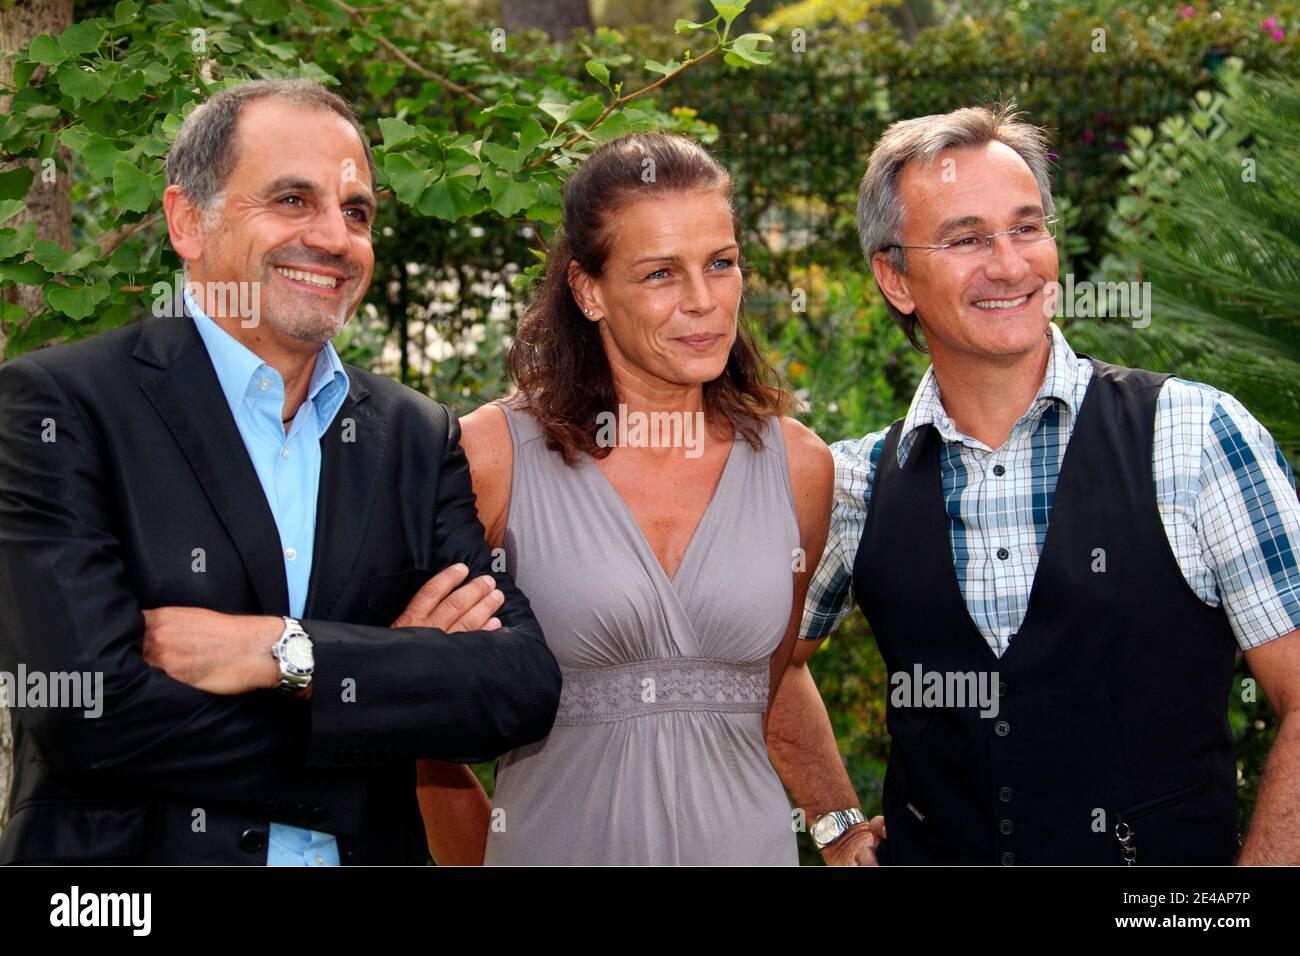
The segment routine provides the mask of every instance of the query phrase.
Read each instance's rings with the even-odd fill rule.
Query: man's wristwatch
[[[279,663],[281,672],[281,679],[277,689],[289,693],[297,693],[310,685],[314,671],[314,658],[312,642],[298,621],[289,617],[284,617],[284,631],[277,642],[270,651]]]
[[[851,808],[846,810],[835,810],[818,816],[810,828],[810,835],[814,843],[820,851],[838,839],[851,827],[865,822],[865,818],[860,808]]]

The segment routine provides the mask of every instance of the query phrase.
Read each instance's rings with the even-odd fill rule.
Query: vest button
[[[1004,697],[1007,695],[1008,689],[1007,685],[1005,681],[998,681],[998,688],[997,692],[999,697]]]
[[[1014,829],[1014,825],[1012,821],[1008,819],[1002,819],[999,824],[999,830],[1002,835],[1010,835]]]
[[[1000,560],[1006,560],[1009,556],[1009,551],[1004,547],[1002,547],[997,550],[996,555]]]
[[[1005,866],[1013,866],[1015,863],[1015,857],[1014,853],[1008,851],[1003,853],[1001,857],[1001,863]]]
[[[1010,726],[1008,722],[1004,720],[1000,720],[994,725],[994,730],[997,735],[1003,737],[1007,736],[1010,732]]]
[[[1013,795],[1012,789],[1008,787],[1002,787],[999,791],[999,798],[1002,802],[1007,803],[1011,802]]]
[[[239,842],[240,848],[250,853],[259,851],[266,846],[266,833],[259,829],[251,828],[246,830],[241,834]]]

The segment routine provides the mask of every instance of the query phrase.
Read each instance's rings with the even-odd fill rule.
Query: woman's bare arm
[[[806,592],[826,544],[829,529],[835,468],[828,448],[812,431],[791,419],[783,419],[784,434],[804,560],[794,567],[793,608],[781,646],[773,658],[773,688],[765,725],[769,755],[777,772],[809,824],[823,812],[860,806],[860,801],[844,767],[825,706],[806,663],[820,642],[798,640]],[[822,851],[829,864],[874,864],[875,828],[884,828],[879,817],[872,827],[856,827]]]

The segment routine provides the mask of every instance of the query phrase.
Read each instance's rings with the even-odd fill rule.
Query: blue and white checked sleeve
[[[1300,628],[1300,502],[1297,498],[1294,475],[1278,445],[1265,428],[1232,396],[1220,392],[1204,429],[1200,462],[1199,487],[1195,506],[1198,535],[1205,560],[1212,571],[1218,594],[1241,648],[1250,649]]]
[[[835,466],[835,484],[830,529],[825,549],[811,581],[804,608],[800,631],[800,639],[817,640],[827,637],[853,609],[852,572],[870,500],[871,483],[887,432],[881,431],[861,438],[834,442],[830,446]]]

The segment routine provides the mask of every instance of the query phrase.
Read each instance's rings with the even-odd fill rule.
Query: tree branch
[[[599,126],[619,107],[661,86],[688,68],[706,60],[721,49],[719,44],[697,58],[685,60],[676,70],[662,76],[657,80],[638,90],[617,98],[607,105],[605,109],[588,127],[574,134],[559,147],[560,150],[567,149],[586,137]],[[525,167],[531,169],[543,164],[553,156],[557,149],[552,149]]]
[[[485,106],[485,101],[467,88],[419,64],[391,41],[380,35],[372,34],[373,39],[409,69],[421,76],[438,83],[449,92],[465,97],[477,106]],[[366,28],[366,20],[362,10],[373,11],[380,8],[359,8],[353,7],[339,0],[335,0],[336,5],[360,27]]]
[[[108,257],[122,243],[138,232],[153,225],[163,217],[162,212],[157,212],[136,222],[115,228],[104,234],[98,239],[101,257]]]

